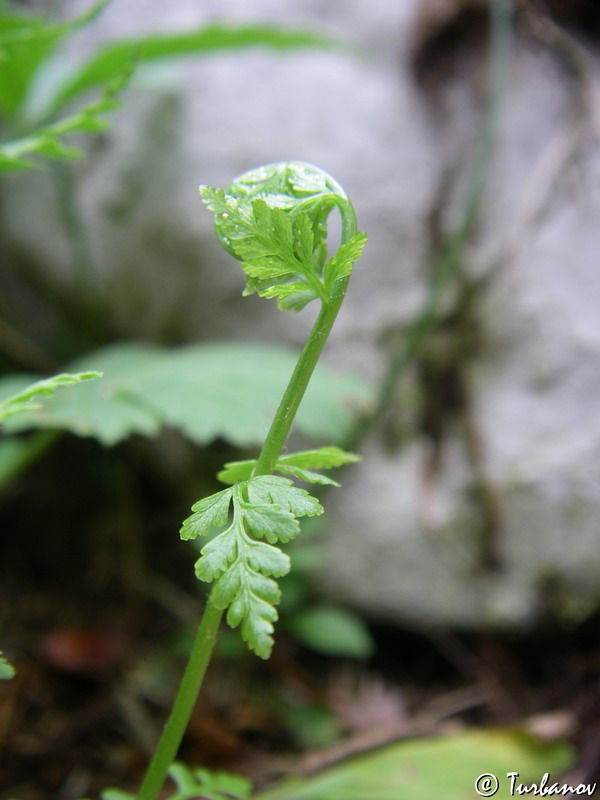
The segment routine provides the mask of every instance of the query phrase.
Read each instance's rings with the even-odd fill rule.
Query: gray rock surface
[[[404,443],[390,452],[385,428],[371,435],[362,464],[348,472],[337,508],[337,524],[329,541],[329,571],[321,575],[327,590],[378,616],[454,626],[527,626],[548,612],[576,620],[597,608],[600,597],[600,410],[597,400],[600,389],[600,280],[597,178],[600,158],[592,117],[582,124],[575,86],[547,53],[534,52],[522,41],[515,52],[493,165],[477,232],[461,266],[478,287],[475,309],[477,326],[472,354],[461,363],[467,396],[461,414],[449,419],[433,460],[431,438],[405,432]],[[411,397],[423,383],[415,369],[405,378],[404,399]],[[459,131],[462,123],[450,116],[449,130]],[[415,415],[426,400],[421,393]],[[459,153],[461,133],[453,139]]]

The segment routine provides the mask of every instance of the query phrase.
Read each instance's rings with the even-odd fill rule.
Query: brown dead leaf
[[[45,662],[57,669],[70,672],[92,675],[105,672],[116,666],[124,652],[124,642],[119,635],[108,632],[94,631],[72,628],[57,628],[46,633],[41,640],[39,647],[41,656]]]

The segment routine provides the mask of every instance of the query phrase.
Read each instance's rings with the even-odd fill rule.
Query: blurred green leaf
[[[320,473],[315,473],[305,468],[309,466],[327,469],[342,466],[349,463],[354,463],[361,460],[360,456],[347,452],[337,447],[329,446],[314,450],[302,451],[279,457],[273,471],[290,475],[306,482],[339,487],[340,484],[329,477]],[[249,478],[257,462],[255,459],[225,463],[224,469],[217,474],[217,478],[224,483],[232,484]]]
[[[64,37],[94,19],[107,4],[107,0],[102,0],[91,7],[87,12],[73,20],[65,23],[53,23],[38,17],[0,13],[0,112],[10,118],[16,116],[25,99],[36,71],[50,56]]]
[[[41,404],[32,402],[36,398],[53,396],[58,388],[69,386],[100,377],[101,373],[94,371],[88,371],[75,374],[69,373],[64,373],[40,380],[20,388],[13,394],[9,394],[0,401],[0,423],[18,414],[25,412],[31,412],[42,408]]]
[[[321,706],[315,705],[303,705],[298,707],[294,707],[282,712],[285,725],[291,728],[297,743],[302,749],[311,749],[328,747],[340,741],[342,734],[341,723],[333,712]]]
[[[0,680],[8,680],[13,678],[15,674],[15,670],[13,666],[7,661],[0,649]]]
[[[153,366],[163,357],[159,348],[131,345],[121,345],[102,350],[90,356],[87,361],[100,365],[106,378],[98,384],[104,384],[95,391],[92,384],[82,385],[76,393],[64,393],[46,401],[42,407],[22,418],[16,418],[6,423],[5,430],[9,432],[33,428],[57,428],[66,430],[81,436],[93,436],[106,445],[111,445],[135,433],[151,436],[157,434],[161,424],[155,413],[130,396],[124,386],[127,376],[134,379],[149,363]],[[14,376],[0,381],[0,398],[6,382],[14,383]]]
[[[160,368],[146,373],[135,388],[156,411],[165,423],[178,428],[193,441],[203,444],[220,436],[241,446],[262,442],[278,403],[297,360],[297,352],[290,348],[258,344],[220,343],[183,348],[178,351],[164,351],[164,361]],[[321,368],[316,375],[297,416],[297,428],[307,436],[318,439],[329,436],[333,440],[339,440],[348,430],[353,421],[352,406],[357,412],[368,402],[369,390],[364,382],[356,377]]]
[[[205,444],[221,436],[239,447],[261,443],[277,404],[296,362],[297,352],[290,348],[258,344],[219,343],[170,349],[122,342],[90,354],[69,367],[78,370],[96,369],[104,373],[104,380],[83,385],[75,392],[59,394],[25,417],[6,422],[7,432],[33,428],[61,428],[82,436],[93,436],[106,445],[112,445],[133,434],[155,435],[163,424],[175,427],[195,443]],[[296,419],[298,430],[310,438],[340,441],[348,433],[356,416],[370,406],[374,389],[358,376],[338,373],[319,366]],[[3,384],[0,380],[0,397]]]
[[[572,749],[564,742],[542,743],[522,731],[484,731],[479,730],[453,735],[400,742],[364,755],[352,758],[306,779],[297,778],[284,781],[272,789],[257,794],[253,800],[397,800],[405,798],[412,800],[469,800],[476,797],[475,780],[484,773],[492,773],[499,778],[500,790],[494,797],[503,800],[510,797],[507,772],[519,772],[519,782],[539,782],[546,771],[556,776],[573,763]]]
[[[333,47],[335,42],[314,32],[291,29],[284,29],[266,25],[248,25],[237,27],[227,27],[220,25],[211,25],[187,32],[149,35],[116,41],[103,48],[88,60],[74,69],[72,74],[57,91],[48,111],[53,114],[82,92],[113,79],[131,67],[132,63],[142,63],[170,57],[202,54],[222,50],[236,50],[254,47],[261,47],[279,51],[309,47]]]
[[[98,132],[108,126],[101,116],[117,107],[116,96],[127,82],[137,63],[179,56],[204,54],[224,49],[234,50],[257,46],[281,51],[304,47],[333,46],[333,42],[315,33],[281,29],[265,25],[230,27],[214,25],[174,34],[154,34],[117,41],[102,47],[91,57],[68,68],[65,76],[65,64],[54,54],[65,37],[94,19],[107,4],[108,0],[101,0],[76,19],[65,23],[54,23],[40,17],[11,15],[0,12],[0,112],[21,135],[0,145],[0,171],[36,168],[41,162],[30,159],[34,155],[57,159],[80,158],[80,152],[64,143],[62,139],[65,134]],[[40,122],[52,121],[62,109],[82,93],[102,86],[102,96],[66,118],[40,126]]]
[[[194,800],[201,797],[207,800],[249,800],[251,794],[252,786],[249,780],[241,776],[226,772],[209,770],[201,768],[192,769],[180,762],[174,762],[169,770],[169,776],[176,784],[177,790],[169,796],[169,800]]]
[[[370,657],[374,650],[374,643],[367,627],[358,616],[340,607],[327,605],[313,606],[289,619],[286,624],[287,629],[303,644],[316,651],[329,655],[363,659]]]
[[[79,111],[52,124],[39,128],[29,135],[0,144],[0,172],[24,169],[36,169],[43,165],[40,161],[31,160],[31,156],[41,156],[52,159],[76,159],[82,156],[81,150],[63,144],[62,136],[75,133],[94,133],[105,129],[109,125],[102,115],[114,110],[120,105],[117,98],[129,79],[129,73],[124,73],[108,85],[99,99],[83,107]]]

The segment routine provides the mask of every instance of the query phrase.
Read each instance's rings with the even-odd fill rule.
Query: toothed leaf
[[[307,265],[313,261],[314,238],[310,217],[306,214],[300,214],[293,220],[292,227],[292,232],[295,249],[301,262]]]
[[[284,542],[290,541],[298,535],[300,531],[299,523],[294,515],[273,505],[260,505],[258,506],[246,506],[244,510],[244,519],[248,530],[255,536],[266,539],[269,543],[273,544],[279,541]]]
[[[253,651],[261,658],[268,658],[273,645],[273,622],[277,620],[278,616],[275,605],[279,600],[280,594],[278,586],[274,581],[247,568],[242,579],[242,587],[235,598],[231,603],[227,615],[227,622],[232,628],[241,625],[242,637]]]
[[[259,542],[254,542],[246,547],[246,557],[249,565],[255,570],[265,575],[276,577],[281,577],[289,572],[291,566],[289,557],[278,548]]]
[[[278,465],[291,465],[297,467],[309,469],[325,469],[338,467],[346,464],[360,461],[361,457],[334,446],[330,446],[317,449],[302,451],[280,457],[277,462]]]
[[[261,658],[265,660],[269,658],[271,653],[274,642],[273,636],[274,628],[273,624],[277,619],[277,612],[274,617],[270,612],[276,610],[267,603],[259,603],[252,605],[245,617],[241,625],[241,632],[242,638],[253,652]],[[230,616],[228,613],[228,622],[231,626]]]
[[[338,485],[336,482],[325,476],[312,473],[313,475],[318,475],[318,479],[303,477],[299,470],[328,469],[359,461],[361,457],[355,454],[347,452],[338,447],[330,446],[317,449],[302,451],[280,457],[277,461],[275,471],[284,472],[307,482],[321,483],[328,485]],[[254,459],[234,462],[228,462],[217,475],[218,479],[225,483],[231,484],[249,479],[257,462]]]
[[[229,508],[233,490],[229,488],[214,494],[196,503],[192,508],[195,513],[185,520],[180,531],[181,538],[185,540],[193,539],[200,535],[208,535],[215,527],[221,527],[227,523]]]
[[[310,289],[311,280],[316,280],[312,262],[312,237],[306,223],[298,224],[293,229],[290,217],[280,208],[272,207],[260,198],[252,200],[238,199],[207,186],[201,186],[200,191],[203,201],[215,215],[217,229],[221,242],[230,253],[240,260],[247,279],[245,294],[262,293],[274,286],[284,285],[291,279],[303,289]],[[302,238],[308,229],[310,241]]]
[[[242,562],[238,560],[220,577],[214,585],[211,597],[213,604],[219,609],[224,610],[230,605],[243,590],[243,585],[242,580],[245,566]]]
[[[320,515],[324,510],[320,503],[305,490],[293,485],[292,481],[286,478],[270,475],[256,477],[248,482],[248,496],[251,503],[258,505],[267,505],[272,504],[290,512],[296,517]]]
[[[359,257],[366,238],[364,234],[357,234],[339,248],[338,253],[326,263],[327,247],[327,217],[336,206],[345,214],[350,202],[340,186],[325,172],[303,162],[281,162],[254,170],[238,177],[226,192],[206,186],[199,187],[204,204],[214,213],[217,235],[227,251],[241,262],[246,276],[245,294],[257,293],[265,298],[275,298],[283,310],[299,310],[318,297],[326,304],[335,296],[335,283],[349,276],[354,261]]]
[[[300,292],[295,292],[284,297],[280,297],[278,301],[278,307],[282,310],[286,311],[287,310],[300,311],[309,303],[318,296],[312,289]]]
[[[261,658],[268,658],[273,645],[272,632],[273,634],[273,623],[278,617],[275,605],[279,600],[279,590],[274,580],[249,572],[242,588],[231,603],[227,613],[227,622],[232,627],[241,626],[242,637],[251,649]]]
[[[256,464],[256,460],[243,460],[245,461],[228,462],[221,471],[217,473],[217,479],[224,483],[232,484],[247,480],[251,475]]]
[[[223,527],[229,517],[229,506],[233,503],[233,519],[229,527],[204,546],[195,567],[197,577],[204,582],[215,581],[211,597],[215,607],[224,610],[228,609],[227,620],[232,627],[240,626],[243,639],[256,654],[267,659],[272,646],[272,622],[278,617],[275,607],[280,595],[278,586],[272,577],[281,577],[290,571],[289,557],[273,544],[277,542],[286,542],[298,535],[300,529],[297,517],[322,512],[321,505],[304,490],[294,486],[289,479],[269,475],[248,478],[197,503],[192,507],[195,513],[184,522],[181,532],[182,539],[210,533],[215,528]],[[255,462],[238,462],[225,468],[225,473],[230,469],[246,474],[252,470]]]
[[[209,542],[201,551],[201,557],[196,563],[195,569],[196,575],[199,579],[206,582],[210,582],[221,575],[235,559],[237,555],[238,545],[234,526],[233,526]]]
[[[28,386],[17,393],[0,402],[0,423],[20,413],[36,410],[42,407],[39,403],[33,402],[35,398],[52,396],[56,390],[62,387],[69,386],[96,378],[101,377],[102,373],[94,371],[89,371],[75,374],[64,373],[40,380]]]
[[[358,232],[346,242],[340,246],[336,254],[326,262],[324,269],[324,283],[330,293],[334,283],[341,278],[347,277],[351,274],[354,262],[360,258],[367,238],[365,233]]]
[[[300,282],[289,283],[270,287],[264,290],[259,290],[258,293],[261,297],[270,298],[277,298],[278,306],[283,310],[301,310],[310,302],[318,296],[317,292],[312,289],[308,288],[306,283]]]
[[[278,463],[276,469],[284,474],[288,474],[305,482],[323,485],[329,485],[339,487],[339,483],[326,475],[303,469],[289,465],[283,465]]]

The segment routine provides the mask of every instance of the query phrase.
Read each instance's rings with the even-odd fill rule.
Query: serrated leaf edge
[[[244,295],[256,294],[266,298],[276,298],[279,307],[285,310],[300,310],[317,297],[326,305],[334,297],[334,285],[341,279],[350,276],[354,262],[359,259],[367,237],[361,231],[339,247],[335,255],[321,267],[314,263],[315,236],[309,214],[297,209],[291,214],[276,205],[271,205],[263,198],[234,197],[219,189],[201,184],[200,191],[203,202],[215,216],[215,223],[221,241],[227,250],[239,260],[246,276]]]
[[[194,513],[182,524],[181,537],[187,539],[210,533],[209,522],[214,519],[216,528],[225,523],[225,516],[233,506],[233,518],[230,525],[204,546],[196,563],[196,575],[202,581],[214,584],[211,598],[216,607],[227,612],[227,620],[231,627],[240,626],[242,637],[256,654],[267,659],[273,646],[273,623],[277,618],[276,605],[279,599],[279,589],[275,579],[287,574],[290,568],[289,557],[273,542],[290,540],[299,532],[298,518],[322,513],[322,507],[307,491],[296,486],[287,478],[269,475],[250,478],[201,500],[192,507]],[[280,517],[288,522],[276,536],[276,519],[272,529],[266,522],[262,532],[257,529],[260,519],[261,510],[265,520]],[[271,493],[277,498],[287,498],[286,503],[276,502]]]

